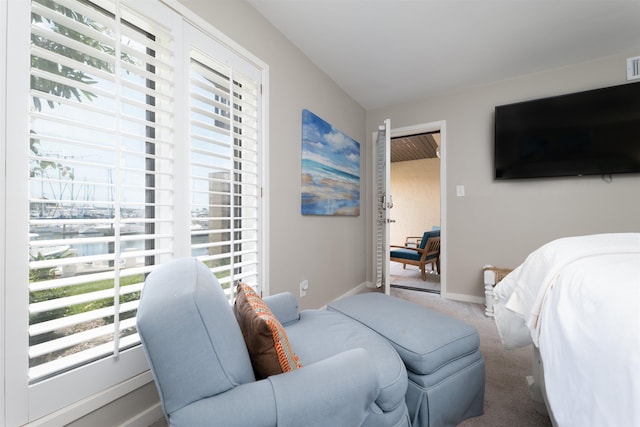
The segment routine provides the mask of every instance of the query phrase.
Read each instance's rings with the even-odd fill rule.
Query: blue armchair
[[[419,266],[422,280],[426,280],[426,264],[430,264],[435,267],[435,271],[439,274],[440,268],[440,230],[426,231],[421,238],[408,237],[405,242],[405,246],[401,246],[391,245],[390,260],[402,263],[405,269],[407,264]],[[415,244],[410,243],[412,239],[417,239]]]
[[[335,313],[313,309],[311,326],[322,316],[328,316],[329,324],[336,326],[336,322],[345,322],[345,326],[337,328],[347,336],[360,336],[358,345],[342,345],[340,350],[320,360],[313,360],[304,353],[319,355],[320,351],[302,348],[303,340],[322,346],[310,333],[303,333],[304,339],[293,337],[294,350],[300,350],[302,368],[256,381],[247,347],[231,306],[216,278],[206,266],[194,259],[185,258],[173,261],[156,269],[148,276],[140,301],[137,318],[138,331],[159,393],[163,409],[170,426],[222,426],[241,425],[252,426],[409,425],[404,395],[407,388],[406,370],[390,345],[388,350],[380,345],[387,342],[372,331],[370,335],[356,321]],[[297,303],[293,294],[280,294],[270,298],[275,317],[286,317],[281,323],[294,325],[300,334],[305,330],[297,310]],[[378,355],[366,350],[370,338]],[[384,384],[386,376],[393,379],[393,384]]]

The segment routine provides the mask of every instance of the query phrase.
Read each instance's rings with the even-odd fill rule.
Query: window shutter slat
[[[17,325],[7,324],[7,361],[23,368],[4,385],[22,403],[6,412],[14,425],[25,425],[109,389],[147,370],[135,322],[139,300],[146,276],[157,266],[177,257],[194,256],[207,263],[232,301],[234,281],[244,280],[260,288],[261,228],[261,82],[263,64],[242,48],[239,53],[210,27],[198,29],[161,1],[116,0],[31,0],[27,5],[7,9],[10,16],[21,7],[21,23],[31,15],[30,38],[20,32],[8,32],[8,46],[30,46],[31,64],[29,76],[8,65],[7,85],[13,80],[31,105],[23,105],[14,116],[29,114],[29,120],[17,120],[6,128],[13,141],[28,138],[29,148],[7,150],[7,164],[21,165],[6,169],[23,174],[29,170],[29,184],[15,187],[20,191],[7,191],[7,206],[23,206],[6,219],[19,222],[28,214],[28,236],[16,229],[16,253],[7,257],[7,270],[6,275],[20,284],[3,290],[16,304]]]
[[[198,54],[191,60],[191,125],[193,130],[191,145],[192,220],[192,254],[210,266],[231,298],[233,292],[229,289],[236,280],[252,281],[255,288],[259,286],[257,254],[252,254],[246,244],[255,244],[256,240],[245,237],[250,235],[257,236],[258,221],[245,221],[247,211],[259,205],[258,195],[259,173],[256,149],[257,123],[258,83],[246,78],[234,78],[234,69]]]
[[[114,315],[114,311],[113,306],[101,309],[83,313],[77,315],[60,318],[55,319],[47,322],[43,322],[30,326],[29,330],[29,334],[33,336],[49,332],[79,324],[85,322],[102,318]],[[120,311],[129,311],[137,309],[138,305],[138,301],[133,301],[120,305]]]
[[[171,218],[157,218],[157,213],[171,204],[173,104],[172,40],[170,35],[147,20],[144,29],[125,21],[119,21],[114,13],[90,3],[62,0],[55,2],[33,3],[32,50],[33,64],[31,96],[35,103],[32,115],[31,147],[30,222],[30,377],[34,382],[70,368],[110,354],[117,355],[123,344],[120,339],[135,335],[135,312],[144,277],[153,267],[156,257],[170,255],[172,250]],[[133,16],[121,5],[122,17]],[[144,18],[135,15],[136,22],[143,22]]]

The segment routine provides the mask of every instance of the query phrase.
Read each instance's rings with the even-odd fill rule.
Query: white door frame
[[[447,258],[446,254],[447,252],[446,201],[446,146],[446,120],[439,121],[398,128],[392,128],[390,132],[391,138],[394,138],[430,132],[440,132],[440,212],[441,237],[440,274],[441,297],[447,298]]]

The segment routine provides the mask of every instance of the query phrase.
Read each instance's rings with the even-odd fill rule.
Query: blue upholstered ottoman
[[[328,305],[328,310],[339,312],[362,323],[386,338],[394,347],[404,362],[408,373],[409,385],[405,398],[413,426],[433,427],[456,426],[464,419],[483,414],[485,375],[485,362],[479,350],[479,336],[476,329],[456,319],[407,301],[379,293],[364,293],[336,300]]]

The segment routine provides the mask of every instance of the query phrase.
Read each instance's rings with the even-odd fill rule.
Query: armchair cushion
[[[394,248],[390,252],[391,258],[398,258],[417,261],[420,261],[422,253],[415,249]],[[426,260],[437,258],[438,254],[430,254],[425,257],[425,261]]]
[[[364,348],[372,355],[378,371],[378,385],[381,391],[375,398],[375,402],[379,409],[385,412],[393,411],[403,404],[408,380],[405,367],[398,354],[387,340],[383,339],[375,332],[358,322],[354,321],[339,313],[333,311],[308,309],[300,312],[300,320],[287,326],[287,332],[292,343],[297,350],[301,360],[305,366],[302,371],[315,364],[334,355],[357,348]]]
[[[421,256],[421,252],[415,249],[394,248],[390,252],[390,258],[398,258],[411,260],[416,261],[420,261]]]
[[[432,237],[436,237],[440,236],[440,230],[431,230],[433,231],[428,231],[424,232],[422,239],[419,245],[419,249],[424,249],[429,238]]]
[[[241,283],[237,287],[236,301],[234,307],[234,312],[249,352],[254,372],[257,379],[263,379],[273,375],[291,371],[301,367],[298,356],[293,352],[285,331],[282,325],[256,292],[248,285]]]

